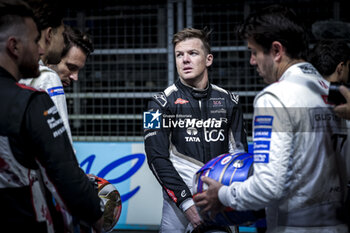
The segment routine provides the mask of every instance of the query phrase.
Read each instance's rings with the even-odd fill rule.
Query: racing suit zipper
[[[201,140],[204,142],[200,145],[202,145],[202,156],[201,161],[204,163],[206,157],[205,146],[204,147],[205,141],[205,131],[203,127],[201,130],[201,135],[202,133]],[[199,101],[198,99],[199,107],[200,117],[203,121],[204,119],[203,120],[202,107],[202,99],[200,99]]]
[[[210,153],[210,144],[204,139],[206,139],[206,135],[205,135],[207,130],[203,126],[202,131],[202,137],[203,141],[202,145],[203,155],[202,161],[205,163],[209,161],[209,158],[211,158]],[[201,116],[201,120],[205,121],[206,119],[207,121],[207,103],[204,98],[204,102],[203,99],[200,99],[199,102],[199,107]]]
[[[211,159],[213,155],[211,155],[211,143],[206,141],[205,144],[205,153],[206,151],[205,155],[206,157],[205,156],[205,161],[207,162]],[[208,102],[209,104],[207,97],[205,100],[204,114],[204,118],[207,119],[208,119],[208,107],[209,109]]]

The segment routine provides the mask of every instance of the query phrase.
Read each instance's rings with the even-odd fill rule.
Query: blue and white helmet
[[[206,176],[215,180],[223,184],[228,186],[233,182],[244,182],[247,178],[253,174],[253,154],[242,152],[244,153],[230,153],[224,154],[214,158],[207,163],[199,170],[197,172],[194,178],[193,194],[200,193],[207,189],[207,185],[202,182],[201,177]],[[235,211],[228,207],[225,210],[216,215],[214,221],[208,224],[214,224],[223,226],[242,225],[248,225],[254,223],[259,219],[256,216],[255,211]],[[201,216],[206,219],[210,219],[206,216]]]

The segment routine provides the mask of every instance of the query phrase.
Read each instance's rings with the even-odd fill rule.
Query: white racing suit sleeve
[[[219,199],[225,206],[229,206],[237,210],[258,210],[264,208],[274,199],[278,199],[282,196],[288,176],[289,156],[292,152],[292,133],[290,121],[287,111],[282,105],[279,100],[270,94],[264,94],[255,100],[253,130],[254,152],[254,174],[244,182],[237,182],[233,183],[229,186],[223,186],[219,191]]]
[[[57,108],[60,116],[66,129],[68,135],[70,140],[71,144],[73,143],[72,138],[71,131],[68,118],[67,104],[63,86],[59,76],[56,72],[44,65],[40,65],[40,76],[36,78],[24,79],[20,79],[20,83],[33,87],[37,89],[46,91],[49,95]]]
[[[72,139],[71,132],[69,124],[67,108],[66,98],[62,84],[62,83],[59,77],[56,73],[46,71],[42,71],[41,76],[44,76],[45,82],[42,83],[43,86],[41,88],[47,92],[56,106],[62,119],[68,135],[71,142],[72,144]]]
[[[194,205],[194,202],[192,198],[189,198],[185,200],[180,204],[179,208],[180,207],[183,212],[184,212],[189,208]]]

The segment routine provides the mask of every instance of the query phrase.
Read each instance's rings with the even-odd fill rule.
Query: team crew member
[[[314,47],[310,53],[309,58],[310,62],[326,80],[330,82],[334,82],[347,83],[349,78],[350,56],[350,49],[347,44],[347,40],[333,39],[325,39],[318,42]]]
[[[309,57],[310,61],[321,74],[324,78],[331,82],[349,83],[350,63],[350,49],[347,43],[347,40],[333,39],[329,39],[327,40],[322,40],[317,43],[313,49]],[[335,107],[334,109],[338,116],[350,120],[350,104],[348,100],[348,104],[343,104]],[[346,90],[345,86],[340,88],[341,93],[346,97],[350,95],[350,91]]]
[[[18,0],[0,0],[0,154],[0,220],[1,232],[65,232],[62,223],[68,212],[92,225],[97,233],[102,231],[102,214],[101,203],[94,186],[79,167],[64,126],[55,106],[47,94],[17,83],[20,78],[29,77],[35,77],[39,75],[38,63],[42,50],[38,44],[39,38],[39,32],[33,19],[33,12],[28,5]],[[53,196],[62,208],[62,215],[58,215],[51,204]]]
[[[329,82],[348,83],[349,76],[350,58],[350,48],[347,43],[347,40],[335,39],[325,39],[318,42],[311,51],[309,56],[309,60],[319,72],[323,77],[323,78]],[[348,177],[348,181],[350,181],[350,156],[346,156],[345,160],[348,162],[346,162]],[[344,146],[346,151],[350,151],[350,143],[349,138]],[[350,121],[347,121],[348,138],[350,134]]]
[[[243,125],[243,118],[238,96],[208,82],[208,68],[212,65],[213,59],[208,40],[209,32],[202,30],[187,28],[174,35],[173,40],[177,71],[180,77],[177,81],[163,92],[154,96],[150,102],[148,108],[152,116],[148,122],[156,126],[157,120],[163,119],[157,123],[160,129],[152,129],[146,125],[145,136],[145,148],[150,168],[162,186],[164,191],[163,209],[160,232],[184,232],[187,226],[191,223],[190,227],[195,228],[203,223],[193,202],[191,191],[193,177],[196,171],[212,158],[224,153],[247,150],[246,134]]]
[[[257,67],[258,74],[263,77],[266,83],[271,84],[256,96],[254,103],[253,137],[254,143],[254,174],[243,182],[234,183],[229,186],[225,186],[205,176],[202,180],[209,185],[209,190],[195,197],[196,204],[206,211],[216,211],[223,206],[229,206],[236,210],[257,210],[266,206],[267,226],[267,232],[306,232],[310,233],[331,232],[348,232],[342,213],[342,208],[346,194],[346,173],[342,153],[346,154],[342,147],[346,134],[345,122],[336,117],[324,98],[328,93],[328,86],[322,77],[313,66],[305,61],[307,46],[304,29],[300,25],[298,18],[290,9],[280,6],[271,6],[257,13],[250,15],[240,29],[240,34],[248,43],[248,47],[251,51],[250,63]]]
[[[58,64],[61,60],[62,51],[65,45],[63,34],[64,30],[63,17],[63,11],[60,5],[53,1],[43,0],[30,0],[29,2],[34,12],[39,30],[41,31],[41,37],[38,44],[43,48],[44,52],[41,57],[39,69],[41,74],[38,78],[27,77],[24,79],[20,80],[20,83],[39,89],[44,90],[49,94],[56,106],[62,119],[68,135],[72,144],[72,139],[70,127],[69,125],[66,98],[60,78],[55,71],[48,67],[48,64]]]

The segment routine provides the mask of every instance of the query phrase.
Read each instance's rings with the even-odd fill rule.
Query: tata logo
[[[196,128],[192,127],[188,128],[187,127],[186,131],[188,135],[197,135],[198,134],[198,130]]]
[[[137,161],[132,163],[133,165],[123,174],[117,174],[120,176],[108,179],[111,184],[117,184],[129,179],[140,169],[143,164],[145,160],[145,155],[141,153],[137,154],[133,154],[125,156],[112,162],[108,164],[104,167],[95,175],[102,178],[106,177],[112,171],[116,169],[120,166],[131,161]],[[80,167],[82,168],[86,165],[85,173],[90,174],[92,166],[96,158],[96,155],[92,154],[80,163]],[[138,186],[132,190],[128,192],[123,194],[121,192],[121,198],[122,202],[126,201],[136,194],[140,190],[140,186]]]
[[[188,137],[186,136],[185,138],[186,142],[200,142],[200,138],[198,137]]]

